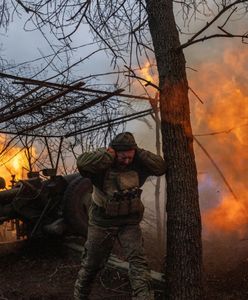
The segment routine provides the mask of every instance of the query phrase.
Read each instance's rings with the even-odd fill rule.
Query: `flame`
[[[153,82],[154,82],[154,78],[153,77],[155,76],[152,76],[152,67],[150,63],[148,62],[147,61],[140,71],[141,77],[142,77],[148,81]],[[156,77],[155,80],[156,82]]]
[[[248,174],[248,105],[247,66],[248,56],[247,49],[244,48],[239,50],[227,49],[222,56],[217,59],[219,61],[205,62],[200,65],[197,73],[188,73],[189,85],[201,98],[204,102],[203,106],[191,93],[191,115],[194,134],[201,134],[210,133],[211,135],[203,137],[198,137],[198,139],[210,154],[224,175],[229,187],[225,183],[213,165],[203,152],[195,144],[198,171],[205,175],[199,177],[200,202],[202,214],[203,228],[205,235],[219,233],[232,233],[236,232],[239,236],[247,235],[248,213],[248,202],[246,205]],[[147,61],[137,75],[155,84],[158,84],[158,76],[153,66]],[[153,98],[157,91],[152,87],[147,86],[148,92]],[[141,91],[141,85],[136,82],[135,87],[135,91]],[[145,86],[145,81],[141,83]],[[232,191],[228,188],[231,187]]]
[[[247,235],[248,213],[247,193],[248,173],[248,88],[247,84],[248,80],[247,69],[248,54],[246,48],[237,50],[227,49],[218,62],[207,62],[202,64],[199,68],[197,75],[189,74],[189,79],[190,85],[204,101],[203,105],[192,97],[191,104],[193,130],[195,134],[199,134],[210,133],[210,135],[202,137],[198,137],[198,139],[212,157],[224,175],[226,180],[233,191],[234,195],[230,189],[223,181],[220,175],[213,166],[200,149],[195,145],[197,160],[198,170],[207,173],[200,181],[200,201],[206,203],[202,205],[203,225],[207,232],[234,232],[241,234]],[[218,185],[218,193],[210,192],[208,182],[209,178],[216,183],[216,188]]]
[[[158,92],[157,89],[151,86],[149,86],[149,82],[154,83],[152,84],[158,85],[158,77],[157,73],[156,66],[147,61],[147,62],[144,63],[142,67],[138,72],[137,70],[137,76],[146,80],[147,81],[141,80],[135,80],[134,83],[134,89],[137,94],[140,93],[144,93],[144,86],[146,91],[146,92],[149,96],[154,98],[157,92]]]
[[[0,176],[4,178],[6,182],[6,186],[9,187],[11,186],[11,179],[12,179],[11,175],[15,175],[15,180],[19,180],[25,178],[29,169],[27,158],[25,154],[25,150],[17,146],[11,148],[2,154],[0,158]],[[5,141],[8,137],[4,135],[0,135],[0,149],[2,145],[4,145]],[[31,151],[31,154],[34,158],[36,155],[36,151],[33,147],[29,150]]]
[[[211,134],[207,136],[197,138],[209,153],[224,175],[227,185],[216,169],[200,148],[195,145],[195,149],[198,169],[199,173],[204,174],[199,177],[200,201],[203,223],[203,229],[205,234],[225,233],[237,233],[239,237],[243,235],[248,236],[248,200],[246,204],[248,180],[248,87],[247,63],[248,59],[247,47],[237,49],[228,48],[214,61],[205,61],[199,66],[197,73],[189,71],[188,77],[190,86],[200,97],[204,101],[204,105],[197,100],[193,94],[190,94],[192,127],[194,134]],[[156,71],[147,61],[137,75],[155,84],[158,84],[158,77]],[[153,87],[149,87],[148,92],[153,98],[157,91]],[[135,88],[140,91],[140,83],[137,89],[137,82]],[[141,83],[145,86],[145,81]]]
[[[225,197],[219,205],[214,209],[208,210],[210,211],[203,212],[203,222],[207,228],[207,232],[216,232],[216,230],[223,232],[231,232],[236,231],[241,237],[244,229],[245,231],[247,224],[248,216],[248,212],[246,208],[243,203],[229,197]]]

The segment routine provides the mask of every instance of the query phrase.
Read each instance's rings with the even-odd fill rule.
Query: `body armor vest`
[[[142,190],[139,187],[139,177],[137,172],[133,170],[129,171],[109,170],[106,174],[104,179],[103,186],[103,191],[96,187],[94,187],[93,197],[93,201],[99,206],[103,207],[106,211],[106,215],[113,216],[121,216],[139,212],[144,209],[140,199],[141,194]]]

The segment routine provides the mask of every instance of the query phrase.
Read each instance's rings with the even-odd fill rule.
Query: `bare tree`
[[[62,44],[70,44],[74,34],[84,23],[88,26],[102,49],[108,49],[111,53],[114,66],[126,63],[131,70],[134,64],[141,65],[141,56],[149,58],[155,55],[159,77],[160,104],[161,116],[161,129],[163,141],[163,150],[167,165],[166,179],[167,183],[167,237],[166,292],[169,299],[202,299],[202,256],[200,211],[198,201],[197,176],[193,146],[193,139],[190,121],[188,94],[189,86],[187,81],[185,60],[183,49],[196,43],[219,37],[232,38],[240,38],[243,42],[247,41],[247,32],[239,33],[231,32],[228,25],[235,14],[242,16],[247,13],[247,0],[205,1],[140,0],[80,1],[72,0],[50,1],[42,0],[25,2],[19,0],[14,3],[16,12],[23,10],[30,15],[27,21],[42,32],[47,25]],[[185,42],[180,43],[179,34],[184,32],[176,23],[175,17],[176,8],[179,12],[179,15],[187,28],[200,15],[207,22]],[[6,26],[9,20],[9,9],[5,0],[0,10],[2,26]]]

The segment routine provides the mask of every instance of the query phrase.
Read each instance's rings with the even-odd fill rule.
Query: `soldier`
[[[92,284],[99,270],[101,270],[108,259],[116,239],[119,241],[125,256],[129,262],[129,277],[131,285],[133,299],[148,300],[154,299],[153,293],[151,289],[151,282],[150,273],[145,256],[141,229],[139,224],[143,217],[144,207],[140,199],[142,190],[140,188],[144,183],[148,176],[162,176],[165,172],[165,162],[161,157],[138,147],[132,134],[127,131],[116,136],[110,144],[108,149],[99,149],[94,152],[84,153],[78,157],[77,164],[79,170],[82,176],[90,178],[94,186],[92,198],[92,203],[89,212],[88,238],[85,244],[85,251],[82,256],[81,267],[75,284],[74,295],[74,300],[88,299],[91,289]]]

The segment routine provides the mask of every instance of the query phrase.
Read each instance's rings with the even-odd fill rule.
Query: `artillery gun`
[[[0,191],[0,224],[6,221],[17,220],[21,224],[16,228],[18,236],[25,236],[28,238],[33,238],[45,236],[53,234],[60,235],[75,235],[86,236],[88,224],[88,210],[90,202],[92,187],[91,180],[82,177],[79,173],[64,176],[56,175],[55,169],[46,169],[41,171],[46,179],[41,178],[39,172],[29,172],[27,180],[13,181],[12,188]],[[4,189],[4,182],[1,178],[0,183],[1,188]]]

